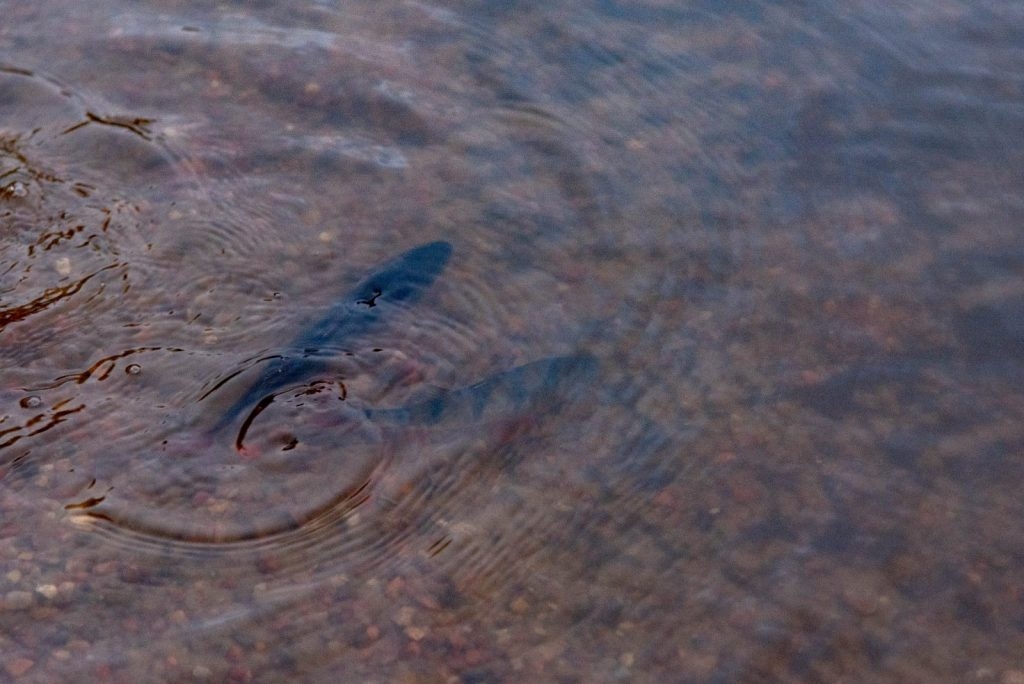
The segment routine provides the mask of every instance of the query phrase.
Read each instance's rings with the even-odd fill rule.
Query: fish
[[[259,513],[212,525],[193,519],[197,509],[188,498],[170,501],[170,507],[155,510],[143,494],[141,508],[132,496],[91,496],[64,506],[76,516],[147,536],[205,544],[243,542],[292,532],[315,521],[329,521],[337,511],[348,511],[365,502],[381,464],[389,464],[395,453],[413,470],[409,472],[396,465],[390,481],[403,480],[402,473],[423,471],[425,452],[418,449],[421,441],[434,436],[479,444],[478,433],[492,449],[461,452],[482,462],[494,454],[500,463],[525,450],[518,447],[518,438],[533,428],[537,421],[569,409],[577,400],[592,401],[599,361],[585,351],[543,358],[492,373],[478,382],[449,389],[427,386],[405,397],[398,405],[380,405],[341,393],[344,403],[315,416],[312,422],[270,427],[288,439],[245,445],[245,436],[256,417],[282,395],[297,390],[298,407],[304,405],[306,395],[317,394],[312,381],[329,366],[328,360],[387,321],[393,314],[417,302],[443,272],[452,254],[452,246],[443,240],[422,244],[377,267],[331,308],[273,357],[209,430],[189,429],[160,444],[159,455],[183,456],[170,473],[171,478],[208,482],[231,481],[234,488],[263,487],[259,482],[269,474],[293,474],[300,487],[310,483],[307,473],[338,479],[338,493],[325,499],[311,498],[308,510],[280,515],[271,509],[268,517]],[[225,467],[222,449],[213,446],[230,428],[234,431],[234,448],[246,463],[241,467]],[[239,375],[235,372],[202,394],[202,400]],[[300,442],[292,427],[311,449],[293,453]],[[415,459],[405,457],[404,444],[417,448]],[[162,467],[147,471],[157,477],[164,476]],[[389,485],[381,485],[385,502]],[[117,485],[121,493],[133,487]],[[142,490],[158,487],[152,482]]]
[[[470,385],[454,389],[439,389],[431,397],[394,408],[368,408],[364,411],[367,419],[381,426],[405,427],[411,425],[428,426],[443,425],[451,427],[472,424],[492,416],[519,411],[526,406],[537,408],[546,400],[556,401],[574,387],[583,387],[599,368],[596,358],[586,353],[549,357],[517,366]]]
[[[377,267],[315,322],[300,334],[278,354],[270,358],[259,376],[221,416],[208,432],[208,436],[218,435],[247,412],[236,439],[236,447],[240,448],[247,428],[263,408],[271,403],[276,392],[287,386],[307,381],[325,367],[326,359],[378,327],[384,320],[419,300],[444,270],[452,254],[450,242],[439,240],[420,245]]]

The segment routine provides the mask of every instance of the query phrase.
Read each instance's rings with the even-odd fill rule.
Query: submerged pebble
[[[34,599],[32,593],[24,590],[14,590],[9,592],[4,596],[3,605],[3,609],[7,611],[18,611],[30,609],[34,604]]]
[[[29,409],[38,408],[42,405],[42,401],[40,397],[35,395],[32,395],[27,397],[22,398],[19,403],[22,408],[27,408]]]

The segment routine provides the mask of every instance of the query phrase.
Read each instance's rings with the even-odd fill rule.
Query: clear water
[[[24,681],[992,681],[1024,681],[1023,506],[1024,382],[1024,9],[1012,2],[801,2],[296,3],[66,2],[0,3],[0,678]],[[355,294],[407,250],[443,239],[452,255],[413,301],[390,302],[383,287],[379,321],[324,338],[303,331],[377,299]],[[301,372],[263,393],[259,378],[276,363],[301,363]]]

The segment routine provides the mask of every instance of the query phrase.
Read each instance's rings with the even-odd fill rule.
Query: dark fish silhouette
[[[446,266],[452,251],[450,242],[434,241],[417,247],[384,264],[358,284],[355,289],[335,305],[320,319],[300,335],[278,356],[271,359],[259,377],[223,415],[208,433],[212,435],[227,427],[245,412],[250,411],[239,433],[235,444],[240,446],[245,430],[259,412],[273,400],[274,392],[287,385],[302,382],[324,368],[324,359],[370,331],[394,310],[415,303],[431,285]]]
[[[541,359],[496,373],[481,381],[456,389],[427,388],[403,405],[386,407],[370,406],[355,400],[342,410],[320,418],[308,431],[310,442],[331,448],[325,454],[379,439],[401,441],[406,427],[425,426],[433,431],[472,435],[483,430],[499,454],[539,417],[555,414],[591,389],[599,362],[587,353]],[[439,241],[420,245],[381,266],[276,356],[269,360],[258,377],[207,432],[184,435],[178,445],[168,447],[165,439],[161,452],[201,455],[230,427],[235,430],[234,446],[241,454],[260,459],[254,468],[241,471],[262,478],[263,469],[286,467],[261,445],[250,451],[243,443],[252,421],[286,389],[293,390],[312,379],[327,367],[327,358],[376,328],[392,311],[417,302],[445,268],[453,250],[448,242]],[[363,467],[373,467],[376,450],[371,448],[365,464],[358,455],[353,459],[356,479],[336,497],[314,506],[304,514],[264,517],[257,514],[234,527],[188,526],[186,520],[195,507],[156,512],[147,507],[120,509],[117,500],[105,503],[105,495],[66,505],[67,510],[145,535],[202,543],[241,542],[286,533],[341,507],[359,505],[369,485]],[[205,458],[186,461],[179,476],[206,478],[234,477],[235,471],[224,471],[216,458],[211,471]],[[293,434],[279,450],[287,453],[299,443]],[[204,398],[220,389],[233,375],[206,391]],[[306,386],[296,397],[314,393]],[[294,466],[309,467],[302,459],[296,459]]]
[[[247,413],[236,434],[235,445],[241,451],[246,433],[255,418],[271,403],[282,388],[304,382],[324,369],[326,358],[369,332],[393,310],[416,302],[443,271],[451,255],[451,245],[443,240],[419,246],[386,263],[359,283],[357,287],[291,343],[280,355],[272,358],[258,378],[206,434],[212,436],[234,423],[243,413]],[[457,389],[436,389],[428,398],[415,400],[403,406],[388,408],[366,408],[362,411],[370,421],[382,426],[434,425],[465,426],[496,416],[521,411],[525,406],[535,405],[539,410],[546,401],[556,402],[579,381],[588,379],[596,371],[597,363],[592,356],[580,354],[542,359],[495,374],[477,383]]]
[[[447,426],[471,424],[491,416],[520,410],[525,406],[546,399],[556,400],[575,382],[587,380],[597,369],[597,360],[586,353],[568,356],[552,357],[528,363],[494,375],[474,384],[457,389],[440,390],[430,398],[394,408],[367,408],[364,413],[370,420],[381,425],[403,426],[408,425],[435,425],[443,422]]]

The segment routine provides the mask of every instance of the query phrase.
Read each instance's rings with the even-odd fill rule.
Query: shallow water
[[[4,678],[22,681],[837,681],[1024,681],[1022,453],[1024,449],[1024,199],[1024,12],[1013,2],[827,3],[329,3],[0,2],[0,651]],[[401,253],[437,239],[451,244],[451,257],[415,300],[388,307],[372,325],[306,350],[326,312],[377,303],[356,288]],[[279,358],[317,359],[253,404],[246,393]]]

